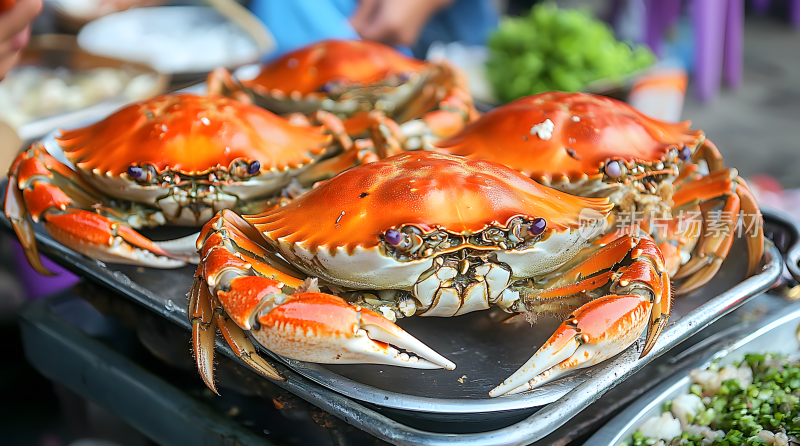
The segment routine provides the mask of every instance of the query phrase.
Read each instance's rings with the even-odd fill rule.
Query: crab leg
[[[422,148],[425,135],[437,140],[453,136],[464,128],[466,124],[478,118],[478,113],[472,104],[471,98],[464,88],[465,82],[457,80],[456,85],[447,89],[429,84],[423,88],[423,94],[419,95],[407,106],[402,114],[391,119],[378,110],[358,113],[343,121],[344,133],[353,137],[368,136],[372,144],[357,141],[355,151],[347,151],[333,158],[317,163],[297,177],[301,184],[308,184],[328,178],[350,167],[375,161],[400,153],[405,150],[416,150]],[[439,109],[422,114],[419,110],[429,110],[437,107],[437,103]],[[448,66],[447,77],[452,75]],[[402,126],[396,123],[403,122]]]
[[[579,306],[559,327],[553,335],[525,364],[501,384],[490,392],[492,397],[519,393],[553,380],[573,370],[597,364],[621,352],[638,339],[646,328],[647,334],[641,356],[646,355],[652,348],[665,325],[671,310],[670,284],[661,254],[653,241],[646,238],[638,239],[626,236],[622,242],[610,244],[588,260],[602,270],[617,264],[629,256],[633,263],[618,268],[609,289],[611,293]],[[568,285],[546,291],[541,297],[570,299],[603,287],[611,278],[607,273],[594,273],[590,278]],[[636,243],[621,255],[617,250],[632,241]],[[576,277],[575,271],[569,271],[565,275]]]
[[[737,193],[740,199],[743,212],[743,219],[744,227],[748,229],[748,234],[747,241],[749,257],[748,268],[748,276],[753,275],[763,255],[764,249],[764,245],[763,240],[764,236],[763,223],[763,218],[756,200],[744,179],[737,176]]]
[[[240,102],[251,105],[255,105],[253,100],[241,87],[233,78],[227,69],[221,67],[212,71],[206,79],[207,91],[208,95],[223,95],[231,97]]]
[[[315,281],[303,280],[267,249],[251,238],[259,233],[231,211],[223,211],[205,226],[198,241],[201,263],[198,269],[198,284],[191,292],[189,313],[196,319],[206,308],[213,308],[214,319],[228,342],[239,356],[264,375],[274,379],[278,376],[256,353],[244,331],[272,352],[300,360],[328,363],[374,363],[425,369],[445,368],[454,369],[455,365],[382,316],[368,309],[351,305],[339,297],[319,292]],[[210,366],[213,342],[194,342],[194,347],[203,352],[197,354],[198,368],[204,380],[213,390],[213,373]],[[193,324],[194,338],[202,341],[204,325],[211,323],[201,317]],[[210,301],[209,307],[199,304],[203,300]],[[416,352],[420,358],[401,351]]]
[[[192,345],[198,370],[206,385],[213,391],[218,394],[214,381],[213,359],[214,355],[214,345],[217,323],[213,315],[207,289],[204,285],[204,281],[197,274],[188,295],[188,314],[192,327]]]
[[[679,174],[673,182],[673,186],[676,188],[682,187],[685,183],[699,179],[701,177],[699,173],[699,165],[692,163],[686,163],[681,169]]]
[[[725,169],[724,168],[724,161],[720,152],[714,143],[707,139],[705,139],[700,147],[691,158],[695,163],[701,159],[705,160],[708,166],[709,173]]]
[[[21,190],[19,189],[16,175],[10,174],[7,187],[4,206],[5,214],[11,221],[14,229],[24,249],[25,256],[35,271],[44,276],[51,276],[55,274],[44,267],[38,254],[33,227],[28,220],[28,213]]]
[[[258,372],[271,379],[278,380],[284,380],[273,367],[257,354],[254,346],[242,330],[235,323],[231,323],[218,301],[209,293],[207,283],[198,275],[189,294],[189,318],[192,325],[192,340],[196,363],[200,374],[207,386],[215,393],[219,394],[214,382],[213,365],[215,335],[217,326],[238,357]]]
[[[763,254],[763,225],[759,208],[747,185],[735,169],[722,169],[682,186],[673,197],[676,208],[700,203],[703,219],[702,232],[690,260],[680,268],[673,278],[677,279],[689,277],[675,293],[685,294],[693,291],[706,284],[716,273],[729,252],[741,209],[743,210],[742,221],[747,232],[748,254],[748,276],[753,274]],[[723,207],[718,216],[713,214],[716,200],[724,200]]]
[[[302,185],[308,186],[320,181],[328,179],[343,171],[352,167],[380,160],[375,152],[375,148],[371,141],[362,139],[354,141],[354,148],[331,158],[316,163],[305,170],[296,177],[297,181]]]
[[[37,271],[47,274],[46,269],[41,265],[28,214],[34,222],[41,222],[49,234],[62,244],[83,254],[102,261],[168,268],[179,267],[186,264],[185,259],[169,252],[119,221],[114,221],[102,215],[84,209],[98,207],[100,202],[86,185],[81,183],[66,166],[45,153],[43,149],[33,147],[18,157],[9,173],[9,186],[6,194],[5,211],[20,239],[28,259]]]
[[[196,232],[183,237],[175,239],[163,241],[152,241],[153,244],[171,255],[179,258],[186,259],[187,262],[195,264],[199,263],[199,259],[196,248],[196,241],[200,232]]]
[[[360,135],[370,137],[366,139],[357,139],[351,148],[338,155],[315,164],[296,177],[301,184],[308,185],[331,177],[351,167],[376,161],[402,152],[405,138],[396,122],[384,116],[382,112],[375,110],[368,112],[358,113],[342,122],[344,135]]]
[[[399,125],[393,120],[385,116],[384,113],[378,110],[373,110],[358,113],[342,121],[346,133],[352,137],[368,137],[373,140],[378,157],[381,159],[394,154],[400,153],[405,142],[405,138]]]
[[[376,161],[402,152],[405,139],[400,127],[397,123],[379,111],[375,110],[368,112],[361,112],[341,122],[334,114],[323,111],[318,111],[311,115],[310,119],[321,123],[332,133],[336,136],[344,150],[341,154],[316,163],[296,177],[299,183],[305,185],[309,185],[329,178],[351,167]],[[357,139],[354,143],[349,137],[367,136],[367,139]],[[308,119],[301,115],[294,114],[295,119]]]
[[[438,62],[439,69],[427,80],[421,83],[423,87],[419,94],[415,95],[411,102],[405,106],[403,112],[393,118],[398,122],[405,122],[417,117],[424,116],[426,111],[431,110],[437,107],[446,113],[455,113],[449,118],[444,118],[450,122],[459,122],[462,129],[464,124],[478,118],[478,113],[473,104],[467,83],[466,76],[458,70],[449,65],[446,61]],[[456,132],[461,129],[450,128]],[[433,121],[441,118],[437,117],[430,120]],[[448,133],[446,137],[456,133]],[[451,117],[456,119],[451,121]]]
[[[306,185],[329,178],[344,170],[354,166],[376,161],[409,150],[421,149],[424,136],[431,134],[435,139],[441,139],[455,134],[462,130],[469,119],[471,107],[454,94],[445,98],[440,105],[449,104],[448,108],[444,108],[427,113],[420,118],[399,125],[392,119],[388,118],[380,111],[361,112],[343,121],[344,134],[354,136],[358,135],[369,136],[367,140],[356,140],[353,150],[346,150],[341,154],[317,163],[296,177],[300,183]]]

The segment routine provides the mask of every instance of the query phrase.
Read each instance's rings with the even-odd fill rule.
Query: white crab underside
[[[350,254],[343,246],[332,250],[308,246],[303,242],[291,245],[280,239],[274,241],[265,233],[265,237],[289,261],[297,266],[307,274],[318,277],[333,284],[355,289],[390,289],[411,290],[421,275],[433,267],[434,257],[419,260],[402,262],[382,254],[378,246],[369,248],[357,247]],[[550,233],[550,236],[538,242],[531,247],[520,251],[495,251],[499,262],[507,264],[512,270],[512,280],[532,277],[548,273],[558,268],[576,255],[585,244],[587,235],[594,232],[592,227]]]
[[[290,170],[263,173],[257,177],[250,180],[215,186],[212,193],[207,193],[202,197],[191,197],[192,190],[175,187],[171,190],[157,185],[145,186],[134,183],[121,176],[104,175],[78,170],[79,175],[92,186],[114,198],[152,206],[160,210],[168,224],[183,226],[197,226],[205,223],[222,209],[235,209],[239,203],[274,195],[291,182],[292,178],[304,169]],[[194,201],[206,207],[198,216],[189,206]]]

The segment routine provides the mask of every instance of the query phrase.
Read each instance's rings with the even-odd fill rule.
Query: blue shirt
[[[325,39],[356,39],[360,38],[349,22],[358,5],[358,0],[252,0],[250,7],[253,13],[263,21],[276,40],[277,48],[265,58],[271,59],[303,46]],[[435,14],[423,30],[413,52],[417,57],[424,58],[428,47],[435,41],[449,42],[460,41],[473,45],[483,45],[490,31],[497,27],[498,17],[491,0],[457,0],[449,7]],[[397,49],[409,55],[413,55],[411,49],[404,47]]]

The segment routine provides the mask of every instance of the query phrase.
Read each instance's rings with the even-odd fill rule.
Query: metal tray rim
[[[782,326],[800,320],[800,303],[795,303],[790,308],[790,313],[776,316],[760,324],[752,333],[745,335],[734,341],[727,346],[707,355],[681,371],[673,378],[669,379],[640,397],[611,420],[599,430],[588,440],[586,444],[616,446],[627,437],[627,433],[635,426],[639,425],[644,421],[643,417],[655,407],[662,405],[666,398],[671,398],[679,391],[688,389],[689,381],[688,370],[707,367],[714,361],[735,353],[761,337]]]

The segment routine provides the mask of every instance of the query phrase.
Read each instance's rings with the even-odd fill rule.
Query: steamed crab
[[[259,75],[252,80],[234,79],[225,69],[218,69],[209,76],[207,84],[210,93],[224,94],[239,100],[258,105],[276,113],[308,115],[320,110],[333,113],[343,119],[348,133],[352,136],[360,135],[377,124],[395,127],[394,123],[414,122],[403,129],[407,136],[416,137],[424,134],[432,138],[443,138],[453,135],[478,116],[468,92],[464,75],[444,61],[436,63],[411,58],[386,45],[377,42],[354,40],[326,40],[301,48],[262,66]]]
[[[453,138],[433,143],[436,151],[502,163],[521,172],[542,184],[570,193],[587,197],[609,197],[614,206],[613,220],[621,227],[638,222],[654,237],[665,256],[671,276],[677,279],[686,278],[677,293],[690,292],[704,285],[716,274],[730,249],[742,210],[742,228],[746,229],[749,254],[748,275],[752,275],[763,254],[763,232],[760,210],[746,183],[733,168],[726,169],[719,151],[705,136],[702,131],[689,129],[690,122],[670,123],[649,118],[625,103],[605,97],[579,93],[550,92],[520,99],[491,111]],[[711,173],[699,174],[702,159]]]
[[[414,315],[451,317],[496,306],[512,313],[548,313],[568,317],[528,362],[489,394],[493,396],[517,393],[549,381],[575,369],[599,363],[621,352],[648,330],[641,356],[649,353],[665,324],[671,309],[670,284],[661,253],[649,237],[627,234],[582,257],[581,252],[612,207],[605,199],[575,197],[538,184],[510,168],[494,163],[422,151],[404,154],[352,168],[328,180],[286,206],[244,218],[224,210],[205,226],[197,242],[201,260],[188,300],[198,369],[208,386],[216,391],[213,375],[213,344],[217,326],[240,357],[269,378],[281,378],[256,352],[245,331],[267,350],[299,360],[330,363],[376,363],[418,368],[455,368],[454,364],[394,324],[394,319]]]
[[[132,229],[164,225],[201,226],[222,208],[245,212],[258,212],[266,208],[269,198],[280,191],[289,181],[333,148],[352,146],[337,117],[329,114],[323,117],[325,125],[318,127],[299,127],[265,110],[220,96],[203,97],[185,94],[163,95],[125,108],[102,121],[81,129],[64,131],[55,139],[74,168],[54,159],[39,142],[17,157],[10,169],[4,211],[11,220],[32,265],[43,274],[48,273],[40,262],[29,217],[43,225],[53,238],[68,247],[98,260],[158,267],[176,267],[184,265],[187,258],[195,255],[194,238],[171,243],[155,243]]]

